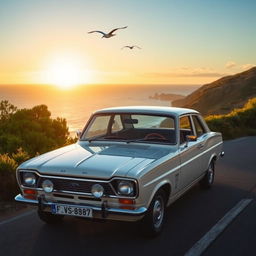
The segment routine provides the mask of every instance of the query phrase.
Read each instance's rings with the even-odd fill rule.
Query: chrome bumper
[[[107,204],[104,201],[101,206],[102,207],[98,207],[87,204],[88,205],[83,205],[92,208],[93,212],[93,218],[102,219],[120,220],[123,221],[136,221],[142,219],[145,214],[147,210],[147,208],[143,207],[138,208],[133,210],[116,208],[108,208]],[[20,194],[15,197],[15,201],[19,202],[33,205],[38,206],[39,209],[44,211],[51,212],[51,206],[55,203],[46,201],[41,198],[38,199],[40,200],[33,200],[24,198],[21,194]],[[67,205],[76,206],[84,206],[82,205],[75,205],[71,203]]]

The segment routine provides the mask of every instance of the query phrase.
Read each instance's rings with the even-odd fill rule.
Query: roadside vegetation
[[[17,184],[15,171],[18,165],[30,158],[35,156],[68,144],[74,143],[76,139],[70,138],[66,120],[58,117],[53,119],[49,110],[45,105],[36,106],[30,109],[18,109],[7,101],[1,101],[0,104],[0,201],[12,201],[14,197],[19,191]],[[256,135],[256,98],[251,98],[242,109],[235,109],[230,113],[226,115],[213,115],[206,117],[206,121],[211,130],[221,132],[224,139],[231,139],[239,137]]]
[[[235,109],[228,114],[224,115],[212,115],[205,118],[206,121],[209,127],[212,131],[217,131],[222,133],[224,140],[232,139],[245,136],[256,136],[256,98],[250,98],[244,107],[239,109]]]
[[[39,105],[29,109],[19,109],[5,100],[0,102],[0,202],[13,200],[13,197],[18,193],[18,189],[15,172],[18,165],[30,158],[46,152],[75,142],[75,139],[69,137],[69,133],[66,120],[63,118],[51,118],[51,114],[46,105]]]

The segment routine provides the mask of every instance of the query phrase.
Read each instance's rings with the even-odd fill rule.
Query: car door
[[[194,178],[201,176],[207,169],[210,156],[210,151],[209,153],[207,149],[208,147],[207,139],[208,141],[208,133],[201,120],[198,115],[192,115],[192,119],[194,127],[195,132],[197,137],[197,147],[198,153],[197,151],[198,157],[198,168],[195,173],[196,177]]]
[[[180,169],[181,177],[180,181],[181,189],[183,189],[190,185],[198,176],[201,171],[202,170],[199,171],[200,167],[199,156],[201,150],[200,145],[200,141],[196,140],[197,141],[187,141],[186,138],[187,135],[191,135],[196,136],[196,132],[195,129],[191,115],[184,115],[180,117],[179,122],[180,143],[179,147],[180,165]]]

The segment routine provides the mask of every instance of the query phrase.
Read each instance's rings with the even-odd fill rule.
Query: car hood
[[[142,145],[133,145],[129,144],[125,145],[116,144],[108,145],[91,145],[89,146],[78,143],[55,150],[34,158],[25,162],[19,166],[19,169],[30,169],[37,170],[40,174],[57,175],[96,178],[108,179],[114,176],[127,176],[128,172],[135,168],[138,170],[144,168],[153,162],[169,154],[172,150],[165,147],[161,147]]]

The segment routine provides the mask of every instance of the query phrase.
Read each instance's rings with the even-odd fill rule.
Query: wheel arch
[[[208,167],[213,160],[214,164],[217,160],[217,154],[215,153],[213,153],[209,159],[208,163]]]
[[[166,196],[165,201],[166,206],[168,202],[171,194],[172,188],[171,184],[168,180],[164,180],[162,181],[156,186],[151,194],[151,196],[148,202],[148,206],[149,206],[157,192],[162,189],[165,193]]]

